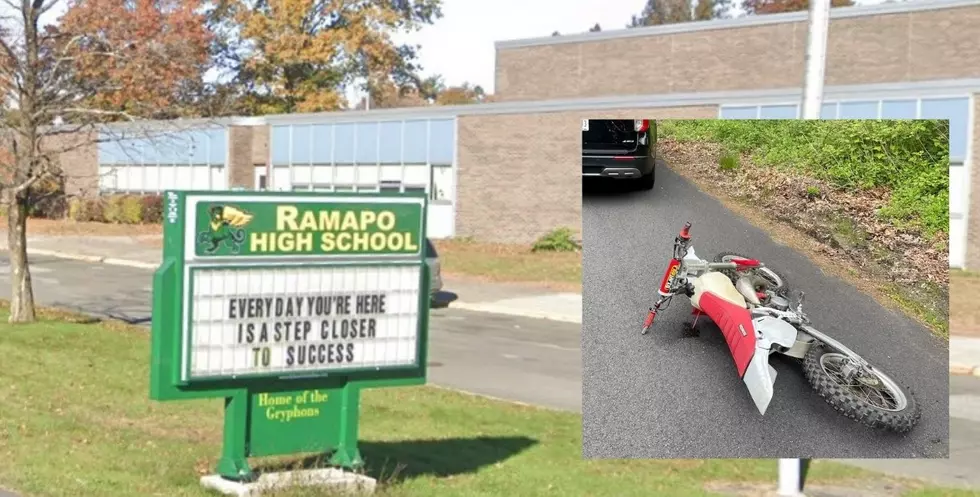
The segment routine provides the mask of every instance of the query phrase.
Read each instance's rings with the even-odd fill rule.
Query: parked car
[[[442,290],[443,283],[441,277],[441,264],[435,247],[431,240],[426,239],[426,265],[428,266],[430,273],[430,296]]]
[[[583,180],[590,178],[603,178],[626,179],[636,181],[640,188],[648,190],[654,186],[657,137],[657,124],[655,120],[595,119],[584,119],[582,123],[582,154]]]

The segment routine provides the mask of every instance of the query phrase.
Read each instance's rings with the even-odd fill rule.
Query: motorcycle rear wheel
[[[778,295],[785,297],[789,294],[789,285],[787,279],[773,268],[767,267],[756,269],[757,274],[768,281],[771,284],[770,289]],[[745,255],[734,252],[721,252],[714,256],[713,262],[729,262],[732,258],[753,259]],[[722,272],[731,279],[733,284],[736,282],[737,276],[734,270],[722,270]]]
[[[871,366],[872,377],[866,376],[848,381],[843,376],[841,368],[847,365],[849,358],[845,355],[820,342],[814,342],[803,360],[804,375],[814,390],[840,413],[871,428],[901,433],[906,433],[912,430],[920,420],[921,412],[909,388],[900,385],[875,367]]]

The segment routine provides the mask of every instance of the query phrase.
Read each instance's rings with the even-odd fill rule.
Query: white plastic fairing
[[[768,363],[769,351],[763,348],[756,348],[755,352],[743,376],[743,380],[760,414],[764,415],[773,396],[774,390],[774,384],[777,373]]]

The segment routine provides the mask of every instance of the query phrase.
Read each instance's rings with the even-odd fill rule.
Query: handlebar
[[[691,222],[686,222],[679,234],[679,237],[686,240],[690,238],[690,234],[689,232],[692,225]]]

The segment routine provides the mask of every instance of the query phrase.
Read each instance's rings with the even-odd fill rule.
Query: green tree
[[[589,32],[598,32],[602,31],[601,27],[599,23],[596,23],[594,26],[589,29]]]
[[[695,0],[692,4],[692,0],[648,0],[640,14],[633,15],[631,21],[627,26],[629,28],[715,19],[728,17],[732,4],[732,0]]]
[[[745,0],[743,5],[747,13],[756,15],[789,12],[804,11],[809,9],[810,4],[809,0]],[[831,7],[843,7],[855,5],[853,0],[831,0]]]

